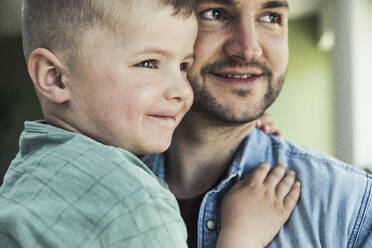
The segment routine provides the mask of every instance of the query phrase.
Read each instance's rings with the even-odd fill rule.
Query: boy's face
[[[172,16],[173,11],[171,7],[164,7],[158,6],[157,1],[136,1],[132,8],[124,15],[119,25],[121,31],[115,33],[99,26],[85,33],[79,48],[79,58],[75,68],[70,68],[71,96],[70,106],[73,111],[72,117],[70,121],[78,131],[102,143],[126,149],[136,154],[157,153],[166,150],[170,144],[173,132],[180,121],[191,105],[193,98],[192,90],[186,78],[186,69],[193,60],[193,46],[197,32],[197,22],[195,17]]]

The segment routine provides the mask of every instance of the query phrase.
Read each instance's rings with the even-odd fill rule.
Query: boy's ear
[[[64,70],[62,64],[59,60],[53,53],[48,50],[44,48],[39,48],[34,50],[31,54],[29,58],[28,65],[28,71],[36,89],[40,95],[52,102],[57,104],[61,104],[67,102],[70,98],[70,94],[69,89],[64,81],[65,77],[63,77]]]

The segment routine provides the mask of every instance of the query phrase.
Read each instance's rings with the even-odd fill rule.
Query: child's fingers
[[[278,164],[270,173],[267,177],[265,181],[265,183],[274,189],[275,189],[276,185],[281,181],[286,172],[287,167],[286,164],[282,163],[278,163]]]
[[[265,133],[271,134],[275,135],[280,136],[280,132],[276,125],[274,123],[270,123],[272,124],[266,125],[264,126],[263,129]]]
[[[257,121],[256,119],[256,126],[257,128],[261,128],[262,126],[262,122],[259,118]]]
[[[270,123],[270,126],[268,123],[266,126],[265,124],[262,128],[265,133],[270,134],[272,131],[272,127],[273,127]]]
[[[300,195],[300,181],[299,183],[298,181],[294,183],[291,189],[287,195],[286,196],[283,203],[285,208],[289,209],[291,211],[293,210],[296,204],[299,199]]]
[[[284,198],[289,192],[292,188],[295,182],[295,174],[293,171],[289,171],[284,177],[278,184],[275,189],[277,197],[280,199],[284,199]]]
[[[262,124],[270,124],[272,123],[272,119],[270,114],[268,112],[264,112],[260,117],[259,120],[263,121],[262,122]]]
[[[265,179],[271,168],[271,164],[267,163],[261,163],[250,175],[250,180],[259,182],[263,183]]]

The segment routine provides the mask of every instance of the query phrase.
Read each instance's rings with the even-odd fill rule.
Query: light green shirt
[[[0,247],[43,247],[62,248],[84,247],[88,248],[103,247],[131,247],[135,248],[148,247],[186,247],[187,234],[176,200],[169,190],[162,186],[152,172],[134,155],[124,150],[101,144],[83,135],[69,132],[38,122],[25,122],[25,128],[20,139],[20,150],[10,166],[0,190]]]

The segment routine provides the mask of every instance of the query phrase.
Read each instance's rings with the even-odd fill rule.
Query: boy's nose
[[[176,76],[169,78],[169,86],[166,90],[165,93],[165,98],[172,101],[183,102],[189,100],[193,97],[193,92],[191,86],[186,77],[182,72],[178,72]]]
[[[262,57],[263,51],[261,45],[259,41],[259,36],[256,29],[254,21],[242,20],[236,27],[231,34],[231,35],[224,45],[224,51],[227,56],[238,60],[244,62],[253,62],[257,60],[261,55]]]

